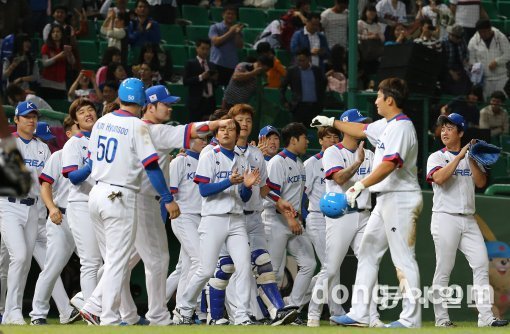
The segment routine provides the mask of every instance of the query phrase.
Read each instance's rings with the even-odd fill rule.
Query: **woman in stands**
[[[14,41],[14,52],[10,57],[6,58],[3,64],[3,73],[2,77],[7,80],[7,85],[14,83],[24,89],[29,89],[31,84],[39,80],[39,69],[31,50],[31,40],[27,34],[18,34]]]
[[[362,79],[364,87],[368,87],[370,77],[376,73],[379,66],[379,59],[382,54],[383,46],[385,39],[383,26],[379,21],[375,5],[371,4],[367,4],[364,8],[361,15],[360,20],[358,20],[358,40],[360,52],[360,67],[362,71]]]
[[[110,63],[107,68],[106,81],[113,81],[120,85],[120,84],[123,80],[127,78],[127,73],[123,65],[119,63]]]
[[[118,47],[110,46],[105,51],[102,58],[101,63],[102,66],[99,68],[96,74],[96,81],[99,86],[106,82],[107,78],[108,67],[110,63],[121,64],[121,51]]]
[[[162,80],[167,81],[172,81],[173,70],[173,66],[172,61],[170,54],[161,49],[161,47],[157,44],[146,43],[141,49],[138,61],[139,64],[146,63],[150,64],[153,74],[153,80],[158,82]]]

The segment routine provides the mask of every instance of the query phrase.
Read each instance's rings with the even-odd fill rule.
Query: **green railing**
[[[484,194],[486,195],[495,196],[497,195],[510,196],[510,184],[495,184],[490,186],[486,189]]]
[[[68,114],[59,112],[56,111],[43,109],[39,110],[40,113],[42,118],[46,118],[59,121],[62,122]],[[4,110],[8,118],[13,118],[15,114],[15,108],[9,105],[3,105]]]

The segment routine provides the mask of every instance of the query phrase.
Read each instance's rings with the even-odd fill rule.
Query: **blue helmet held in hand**
[[[345,214],[348,209],[348,205],[345,194],[342,193],[328,192],[321,199],[319,203],[320,209],[324,215],[330,218],[338,218]]]

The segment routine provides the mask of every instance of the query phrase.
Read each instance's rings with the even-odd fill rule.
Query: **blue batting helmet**
[[[320,205],[320,209],[324,215],[330,218],[338,218],[345,214],[348,209],[348,205],[345,194],[342,193],[328,192],[321,199],[319,205]]]
[[[142,81],[136,78],[128,78],[121,82],[118,92],[119,101],[123,102],[134,103],[143,106],[145,103],[145,89],[144,85]]]

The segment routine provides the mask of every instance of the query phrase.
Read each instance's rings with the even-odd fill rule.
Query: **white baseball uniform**
[[[390,161],[396,164],[397,168],[382,181],[370,187],[369,191],[377,193],[377,203],[368,221],[358,253],[358,267],[353,294],[353,306],[347,315],[359,323],[370,324],[370,305],[369,301],[372,297],[372,289],[376,285],[379,262],[389,246],[391,251],[392,260],[402,284],[406,284],[412,289],[420,289],[418,266],[415,259],[416,223],[422,208],[422,195],[417,179],[417,161],[418,145],[416,133],[412,121],[404,114],[399,114],[390,120],[382,119],[370,124],[365,125],[364,132],[371,143],[376,147],[374,156],[373,171],[384,161]],[[403,309],[398,320],[401,324],[407,327],[421,327],[421,308],[420,303],[404,291]]]
[[[96,182],[92,189],[89,204],[90,215],[96,234],[104,236],[105,252],[104,256],[105,262],[103,274],[95,290],[84,306],[85,311],[101,309],[101,325],[112,325],[121,323],[119,311],[121,296],[121,291],[128,281],[129,262],[135,238],[135,233],[137,225],[137,195],[141,186],[143,168],[158,160],[158,156],[152,142],[148,126],[142,121],[133,115],[123,110],[118,110],[100,118],[94,126],[90,140],[89,149],[92,166],[91,176]]]
[[[433,280],[433,287],[437,288],[434,292],[434,298],[440,299],[439,287],[448,288],[450,274],[455,263],[457,248],[464,254],[473,272],[473,285],[490,291],[488,267],[489,269],[489,262],[486,248],[482,234],[474,217],[475,209],[475,187],[467,154],[459,163],[453,174],[444,184],[440,185],[433,182],[433,174],[445,166],[454,159],[458,152],[450,152],[445,148],[431,154],[427,162],[427,181],[431,183],[434,191],[431,225],[431,231],[435,245],[436,259],[436,268]],[[474,298],[479,312],[479,323],[488,324],[494,319],[489,293],[480,293],[480,298]],[[441,303],[434,303],[435,320],[437,325],[450,320],[447,308]]]
[[[38,210],[37,203],[40,192],[38,177],[51,154],[47,145],[35,137],[28,141],[15,133],[17,147],[23,157],[25,165],[31,173],[33,184],[26,198],[0,197],[1,234],[9,255],[9,267],[7,277],[7,284],[8,288],[6,296],[5,311],[2,321],[3,324],[16,323],[24,323],[22,312],[23,295],[30,266],[38,228]]]
[[[62,222],[58,225],[54,224],[48,216],[45,227],[47,242],[47,248],[45,251],[44,261],[41,266],[42,270],[36,283],[32,305],[33,309],[30,315],[32,320],[42,318],[46,319],[50,308],[49,301],[51,295],[52,295],[59,309],[61,321],[68,319],[73,309],[69,302],[69,299],[63,285],[60,275],[63,269],[69,260],[75,248],[75,245],[71,230],[68,225],[66,212],[68,192],[70,184],[69,180],[63,177],[61,173],[62,169],[62,149],[53,153],[47,162],[39,178],[40,182],[46,182],[52,185],[54,203],[58,206],[62,214]],[[56,297],[57,289],[60,290],[60,297]],[[63,311],[59,308],[63,306]]]
[[[90,297],[98,282],[98,271],[103,263],[99,247],[96,236],[90,216],[88,205],[90,192],[94,183],[93,179],[89,176],[86,180],[77,185],[69,184],[68,204],[66,209],[67,221],[72,233],[81,265],[80,272],[80,286],[85,301]],[[88,162],[88,149],[90,134],[89,132],[81,132],[70,138],[65,144],[62,150],[62,175],[67,178],[69,173],[84,167]]]
[[[356,200],[358,208],[336,219],[325,217],[325,255],[326,261],[320,273],[314,288],[313,297],[309,304],[308,319],[319,319],[322,312],[322,303],[317,303],[314,298],[322,296],[319,292],[327,292],[327,298],[331,298],[332,288],[341,283],[339,275],[341,265],[350,247],[353,249],[355,256],[358,256],[360,243],[370,214],[371,200],[369,191],[365,188]],[[362,179],[371,172],[374,154],[369,150],[365,149],[365,159],[351,179],[340,186],[333,178],[334,174],[354,164],[357,159],[357,152],[345,148],[341,142],[325,150],[320,161],[325,171],[325,192],[345,193],[355,182]],[[369,320],[374,321],[374,317],[378,318],[376,305],[373,301]],[[335,310],[335,315],[343,314],[343,310]],[[311,206],[311,212],[320,208]]]
[[[182,296],[182,301],[177,305],[182,315],[191,316],[196,305],[196,301],[206,282],[217,291],[225,289],[228,282],[222,275],[226,274],[221,265],[218,269],[221,273],[221,277],[215,277],[215,271],[222,246],[226,243],[228,251],[232,259],[240,279],[246,282],[251,278],[250,252],[242,202],[239,191],[240,185],[231,185],[215,194],[202,198],[202,205],[201,212],[202,218],[198,230],[200,238],[200,246],[199,253],[200,257],[199,268],[192,277]],[[217,145],[217,147],[200,156],[195,178],[195,182],[204,184],[224,182],[229,179],[235,168],[241,176],[250,166],[246,158]],[[236,322],[241,322],[249,320],[248,312],[250,299],[250,289],[238,290],[238,298],[239,302],[236,312]]]
[[[267,201],[262,216],[268,241],[269,251],[278,283],[282,281],[287,250],[296,259],[299,269],[294,281],[292,291],[288,299],[288,305],[300,307],[306,303],[305,296],[309,288],[316,266],[316,262],[312,244],[305,230],[301,236],[292,234],[284,217],[276,211],[275,206]],[[267,184],[277,195],[291,203],[296,211],[300,213],[303,193],[305,189],[306,177],[304,166],[300,158],[285,149],[270,160],[267,166],[268,170],[268,177]]]

